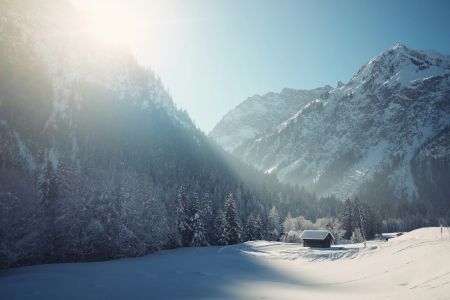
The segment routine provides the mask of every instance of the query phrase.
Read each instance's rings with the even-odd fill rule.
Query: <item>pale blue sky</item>
[[[450,1],[379,0],[375,1],[353,0],[340,1],[334,0],[281,0],[277,1],[259,0],[157,0],[152,1],[138,0],[98,0],[97,9],[103,9],[102,5],[116,3],[121,13],[125,12],[134,20],[140,20],[129,40],[129,45],[140,62],[155,69],[179,106],[186,109],[199,127],[206,132],[212,129],[225,113],[250,96],[271,91],[279,91],[284,87],[309,89],[327,84],[334,85],[340,80],[345,82],[368,60],[399,42],[416,49],[434,49],[450,55]],[[90,0],[74,0],[88,3],[92,5]]]

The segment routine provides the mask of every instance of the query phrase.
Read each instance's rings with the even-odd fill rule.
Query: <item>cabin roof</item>
[[[335,239],[334,238],[330,232],[326,230],[304,230],[300,237],[300,238],[308,240],[325,240],[328,235],[329,233],[333,239]]]

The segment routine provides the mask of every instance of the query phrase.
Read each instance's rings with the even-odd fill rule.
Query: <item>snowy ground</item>
[[[0,299],[189,299],[394,299],[450,299],[450,233],[444,228],[444,240],[440,239],[440,228],[423,228],[385,242],[370,242],[364,250],[361,245],[347,245],[326,250],[304,248],[296,244],[259,241],[224,247],[190,248],[167,251],[144,257],[94,263],[80,263],[45,265],[19,268],[0,272]]]

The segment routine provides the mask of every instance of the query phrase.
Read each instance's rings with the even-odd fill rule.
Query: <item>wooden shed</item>
[[[329,231],[325,230],[305,230],[300,237],[302,238],[304,247],[312,247],[325,248],[329,248],[331,245],[335,240],[333,236]]]

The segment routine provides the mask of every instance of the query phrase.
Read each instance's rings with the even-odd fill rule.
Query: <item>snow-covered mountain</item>
[[[242,168],[195,127],[187,114],[176,107],[157,76],[151,71],[139,66],[128,51],[101,41],[90,33],[85,20],[66,0],[6,0],[0,2],[0,268],[42,262],[107,259],[117,257],[141,255],[157,249],[190,245],[194,230],[203,232],[196,234],[215,243],[213,218],[197,211],[201,209],[213,214],[222,206],[226,196],[235,192],[239,217],[244,220],[251,212],[265,215],[275,198],[245,178],[250,178],[280,191],[280,185],[273,178],[263,177],[253,169],[245,169],[245,174],[238,174]],[[203,217],[195,219],[196,225],[183,230],[183,240],[176,220],[192,220],[195,215]],[[296,198],[297,210],[304,209],[302,199]]]
[[[8,1],[0,2],[0,259],[0,267],[31,263],[94,258],[99,259],[127,255],[136,255],[151,251],[166,243],[170,225],[164,195],[170,196],[181,182],[169,169],[186,164],[174,157],[180,146],[195,159],[203,156],[201,147],[207,143],[188,117],[176,108],[160,81],[152,72],[139,66],[128,51],[102,42],[89,33],[84,17],[76,12],[68,1],[38,0]],[[173,140],[161,138],[159,126],[163,127],[167,135],[179,139],[179,146],[171,146]],[[137,229],[134,224],[138,220],[142,221]],[[172,152],[167,151],[170,144]]]
[[[298,90],[285,88],[279,93],[275,93],[271,92],[261,96],[257,95],[250,97],[225,115],[209,134],[214,140],[226,150],[231,152],[245,142],[276,126],[291,116],[311,100],[315,99],[331,90],[330,85],[312,90]]]
[[[282,181],[302,185],[323,195],[334,194],[342,198],[364,194],[366,198],[401,197],[434,198],[441,206],[445,204],[450,194],[445,180],[450,174],[449,138],[450,114],[450,57],[431,51],[416,51],[399,44],[371,60],[358,71],[347,84],[338,87],[309,102],[289,118],[236,148],[234,153],[248,163],[268,173],[275,173]],[[217,141],[233,141],[242,137],[238,131],[235,135],[214,135]],[[226,119],[234,119],[231,112]]]

